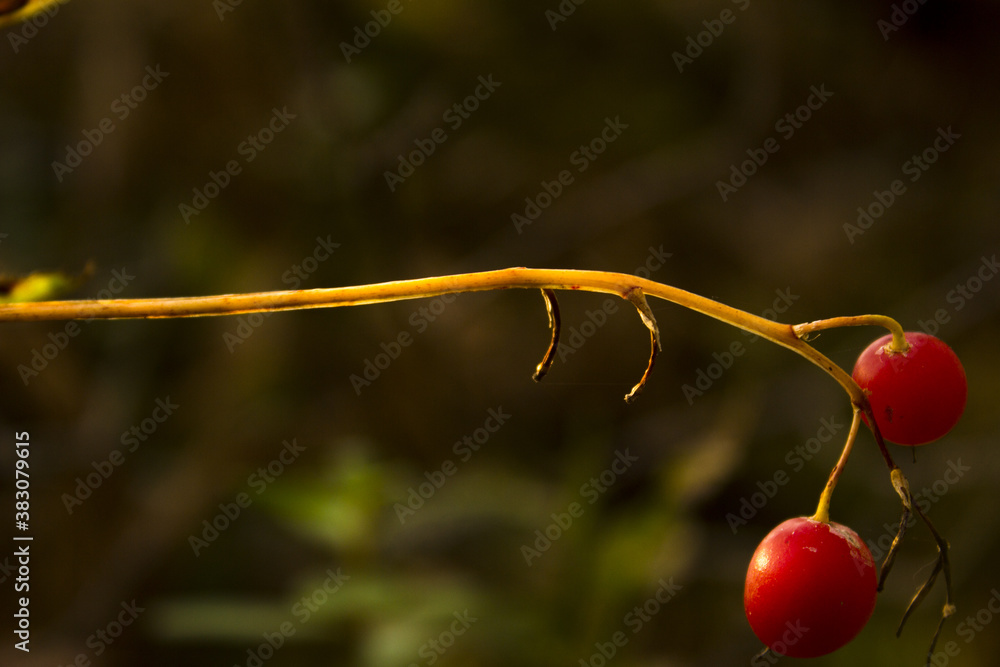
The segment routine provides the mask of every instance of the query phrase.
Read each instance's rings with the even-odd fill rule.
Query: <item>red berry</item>
[[[892,352],[887,347],[892,337],[887,335],[875,341],[860,354],[853,371],[853,378],[867,395],[881,433],[885,439],[903,445],[921,445],[935,440],[946,434],[958,421],[964,410],[967,396],[967,381],[961,362],[952,350],[938,338],[919,332],[906,332],[905,337],[910,348],[905,352]]]
[[[786,520],[770,532],[755,551],[747,575],[744,600],[746,614],[755,635],[775,653],[798,658],[816,657],[832,652],[845,645],[859,633],[873,612],[876,595],[876,569],[871,553],[855,532],[837,523],[823,523],[807,516]]]

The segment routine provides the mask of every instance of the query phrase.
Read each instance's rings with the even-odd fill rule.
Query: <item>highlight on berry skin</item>
[[[876,569],[872,554],[858,535],[848,527],[832,522],[822,522],[810,517],[800,517],[787,520],[772,530],[762,541],[753,555],[746,577],[744,597],[745,613],[755,635],[775,654],[798,658],[814,658],[833,652],[850,642],[863,628],[873,613],[877,592]]]
[[[884,444],[886,440],[904,445],[921,445],[944,436],[958,423],[967,402],[967,379],[957,355],[943,341],[922,332],[905,332],[896,320],[880,315],[838,317],[787,326],[681,289],[628,275],[594,270],[513,268],[336,288],[232,294],[199,297],[50,301],[51,294],[65,282],[58,273],[9,280],[0,311],[0,321],[83,319],[152,319],[214,316],[386,303],[424,296],[514,288],[542,289],[553,337],[534,375],[539,380],[550,365],[559,340],[560,318],[554,290],[578,290],[616,294],[632,303],[650,334],[650,355],[644,375],[625,398],[628,402],[642,390],[662,346],[659,329],[646,297],[658,298],[694,310],[783,346],[804,357],[833,377],[850,396],[853,414],[847,440],[823,490],[815,515],[787,520],[770,532],[758,546],[745,577],[744,608],[751,628],[769,652],[794,657],[816,657],[835,651],[852,640],[868,621],[911,518],[916,517],[928,528],[938,553],[935,565],[908,605],[896,634],[942,574],[947,596],[927,654],[932,655],[945,620],[954,614],[948,544],[912,497],[907,480]],[[854,444],[862,421],[870,419],[876,443],[890,473],[890,480],[904,507],[899,527],[878,576],[871,552],[853,530],[829,520],[830,498]],[[807,342],[812,333],[846,326],[881,326],[892,332],[869,345],[858,358],[852,375]]]
[[[860,355],[851,375],[867,396],[880,431],[884,439],[901,445],[914,446],[930,443],[946,435],[958,422],[965,408],[967,397],[967,378],[962,364],[951,348],[938,338],[922,332],[905,332],[905,338],[910,348],[900,353],[890,348],[891,335],[884,336],[871,343]]]

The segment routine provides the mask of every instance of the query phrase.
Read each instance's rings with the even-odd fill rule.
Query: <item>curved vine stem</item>
[[[659,329],[652,311],[641,289],[635,288],[628,292],[627,297],[636,308],[643,322],[650,331],[651,351],[646,370],[639,381],[625,397],[626,402],[632,403],[644,387],[651,373],[657,356],[662,347]]]
[[[681,289],[632,275],[605,271],[515,268],[395,281],[357,286],[190,297],[51,301],[0,304],[0,321],[31,321],[77,319],[150,319],[218,316],[332,307],[358,306],[466,292],[516,288],[540,289],[545,299],[553,332],[552,341],[535,373],[536,380],[544,375],[552,361],[558,344],[559,317],[554,290],[571,290],[614,294],[633,303],[651,335],[651,354],[645,373],[625,398],[630,402],[645,385],[660,347],[659,329],[645,297],[656,297],[674,303],[760,336],[797,353],[824,370],[847,392],[855,409],[865,411],[870,425],[875,423],[867,398],[848,373],[808,343],[805,338],[818,331],[841,326],[875,325],[886,327],[893,335],[893,344],[905,342],[901,326],[893,319],[878,314],[835,318],[797,325],[782,324]],[[876,441],[890,471],[896,468],[876,427]]]
[[[829,522],[830,498],[850,453],[864,415],[891,474],[893,485],[903,502],[904,512],[898,533],[882,568],[879,589],[889,571],[911,511],[916,512],[932,533],[939,550],[938,566],[910,602],[899,629],[933,584],[939,572],[945,572],[947,600],[931,645],[932,652],[944,621],[953,612],[947,544],[920,509],[913,505],[905,477],[894,463],[879,431],[868,398],[849,374],[806,341],[812,334],[831,328],[866,325],[883,326],[893,335],[889,348],[902,353],[908,348],[901,325],[891,318],[879,315],[840,317],[794,325],[779,323],[675,287],[627,274],[584,270],[516,268],[345,287],[174,298],[45,301],[0,304],[0,321],[32,321],[78,319],[152,319],[215,316],[374,304],[457,293],[516,288],[540,289],[545,300],[552,334],[551,342],[533,377],[539,381],[551,365],[559,343],[560,317],[554,290],[586,291],[613,294],[632,302],[650,333],[651,353],[644,375],[625,397],[630,403],[644,387],[661,346],[660,333],[647,296],[669,301],[752,333],[791,350],[823,369],[848,393],[855,412],[845,447],[822,493],[815,518]]]
[[[820,497],[816,513],[813,518],[824,523],[829,523],[829,509],[833,491],[851,453],[861,422],[861,409],[855,406],[853,417],[845,445],[840,456],[831,473],[827,483]]]
[[[797,353],[824,370],[847,392],[855,409],[867,412],[869,424],[875,424],[867,398],[848,373],[804,340],[811,333],[839,326],[876,325],[888,328],[896,341],[902,338],[902,327],[893,319],[878,314],[836,318],[797,325],[779,323],[678,288],[628,274],[589,270],[515,268],[395,281],[357,286],[190,297],[51,301],[0,304],[0,321],[30,321],[80,319],[150,319],[218,316],[332,307],[358,306],[458,293],[516,288],[540,289],[545,299],[554,337],[535,373],[536,379],[544,375],[551,363],[558,344],[559,317],[554,290],[571,290],[614,294],[633,303],[651,334],[651,354],[645,373],[625,398],[630,402],[645,385],[660,347],[659,329],[645,297],[656,297],[674,303],[760,336]],[[890,470],[896,468],[877,429],[873,429],[880,450]]]
[[[880,315],[862,315],[860,316],[850,316],[831,318],[797,325],[793,327],[797,335],[805,339],[810,334],[827,329],[854,326],[881,326],[889,330],[892,335],[890,348],[893,352],[902,353],[908,350],[909,346],[905,339],[903,328],[897,321],[889,317]]]
[[[819,366],[843,387],[857,406],[865,399],[862,392],[846,372],[806,342],[792,325],[778,323],[678,288],[627,274],[587,270],[535,269],[518,267],[505,269],[346,287],[173,298],[51,301],[0,305],[0,321],[28,321],[78,319],[145,319],[216,316],[330,307],[356,306],[438,296],[445,294],[513,288],[531,288],[545,290],[576,290],[613,294],[634,302],[632,294],[658,298],[675,303],[758,335],[794,351]]]
[[[886,327],[893,335],[893,345],[900,341],[905,345],[902,327],[893,319],[878,315],[833,318],[799,325],[782,324],[681,289],[628,274],[589,270],[515,268],[395,281],[357,286],[190,297],[132,299],[50,301],[0,304],[0,321],[30,321],[76,319],[148,319],[217,316],[331,307],[358,306],[466,292],[516,288],[540,289],[545,300],[553,333],[552,341],[534,375],[536,380],[544,376],[552,362],[558,343],[560,320],[554,290],[571,290],[614,294],[633,303],[651,335],[651,353],[644,375],[625,397],[630,403],[645,385],[661,346],[659,329],[645,297],[655,297],[677,304],[757,335],[796,352],[824,370],[847,392],[856,411],[865,411],[869,424],[876,424],[866,397],[848,373],[808,343],[805,338],[818,331],[841,326],[875,325]],[[877,444],[890,471],[897,469],[877,429],[873,428]],[[834,469],[831,481],[835,485],[839,467]]]
[[[554,291],[550,289],[542,289],[541,292],[545,302],[549,321],[549,325],[552,331],[552,338],[542,360],[537,366],[532,378],[536,382],[540,382],[547,373],[554,360],[558,347],[561,329],[561,318],[557,300]]]

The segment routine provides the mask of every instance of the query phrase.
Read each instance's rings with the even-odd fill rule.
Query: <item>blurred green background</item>
[[[892,448],[939,529],[950,540],[957,613],[942,633],[935,665],[995,665],[1000,650],[997,489],[998,307],[998,31],[1000,12],[991,2],[585,2],[179,2],[76,0],[3,34],[0,56],[0,260],[8,273],[96,268],[73,298],[174,296],[347,285],[521,265],[637,272],[759,314],[775,308],[786,323],[873,312],[895,316],[907,329],[936,329],[964,361],[971,385],[967,414],[947,439],[915,451]],[[831,379],[795,355],[699,315],[655,300],[665,348],[646,390],[633,406],[621,400],[646,365],[648,334],[626,304],[586,292],[561,295],[566,348],[542,384],[529,379],[550,337],[539,294],[514,290],[346,309],[180,321],[82,323],[71,337],[62,323],[7,324],[0,344],[2,508],[13,508],[14,431],[31,436],[31,653],[13,650],[13,541],[2,548],[3,664],[30,665],[582,665],[747,665],[759,648],[741,609],[745,569],[759,539],[785,518],[812,513],[849,423],[849,402]],[[895,624],[936,557],[928,531],[915,526],[868,626],[851,645],[811,665],[921,664],[944,597],[937,587],[896,640]],[[883,550],[900,509],[871,436],[864,431],[833,501],[832,516]],[[880,330],[828,331],[815,344],[846,368]],[[684,391],[703,374],[716,376],[700,396]],[[368,362],[382,366],[370,384],[359,383]],[[529,225],[512,217],[534,215],[526,199],[545,206]]]

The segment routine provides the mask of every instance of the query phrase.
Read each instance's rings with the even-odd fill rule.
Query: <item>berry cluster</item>
[[[748,570],[744,595],[744,609],[754,634],[774,653],[799,658],[823,656],[845,645],[859,633],[874,611],[876,594],[879,586],[872,554],[854,530],[828,520],[828,492],[824,494],[816,516],[789,519],[772,530],[757,547]],[[940,340],[924,333],[906,332],[904,346],[890,334],[873,342],[859,356],[852,375],[866,397],[877,428],[872,428],[893,443],[911,446],[925,444],[943,436],[958,422],[966,403],[967,387],[964,369],[954,352]]]
[[[517,288],[541,289],[549,318],[552,338],[532,378],[538,381],[546,375],[559,348],[561,321],[555,290],[580,290],[616,294],[632,303],[650,335],[650,353],[645,372],[624,398],[630,403],[644,389],[662,345],[659,328],[646,296],[663,299],[720,320],[795,351],[831,375],[849,394],[854,413],[846,444],[822,493],[815,515],[788,520],[772,531],[757,548],[748,572],[745,588],[745,610],[753,630],[772,653],[801,657],[820,656],[840,648],[859,633],[873,612],[876,595],[892,565],[900,541],[913,513],[923,521],[937,545],[938,559],[925,584],[916,592],[903,616],[903,622],[926,595],[939,573],[944,573],[946,600],[928,655],[932,652],[945,619],[956,610],[951,602],[948,545],[912,498],[905,476],[893,462],[884,440],[907,446],[922,445],[942,437],[954,427],[964,410],[967,393],[966,377],[960,361],[947,345],[929,334],[904,331],[896,321],[881,315],[838,317],[795,325],[782,324],[669,285],[626,274],[584,270],[513,268],[347,287],[194,297],[115,300],[43,301],[67,281],[59,274],[46,274],[44,284],[27,298],[0,304],[0,321],[73,320],[188,317],[263,313],[311,308],[361,305],[485,290]],[[890,471],[891,484],[903,503],[903,517],[878,577],[871,553],[852,529],[829,521],[830,499],[862,423],[867,423]],[[810,336],[827,328],[882,325],[892,333],[873,342],[858,358],[852,376],[806,342]],[[15,281],[13,291],[27,283],[31,277]],[[39,5],[56,0],[35,0]],[[0,0],[0,23],[4,6]]]

